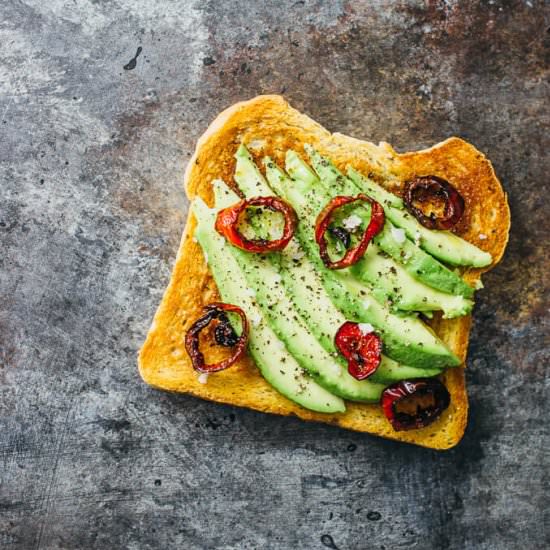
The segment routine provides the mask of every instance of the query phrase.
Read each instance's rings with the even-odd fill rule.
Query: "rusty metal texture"
[[[514,549],[549,547],[548,455],[549,275],[548,236],[550,232],[549,167],[548,6],[542,1],[284,1],[248,2],[116,0],[2,1],[0,13],[0,547],[12,549],[354,549]],[[454,134],[466,138],[489,156],[510,198],[513,223],[509,247],[502,264],[484,278],[485,290],[478,293],[467,374],[472,413],[465,438],[455,450],[439,453],[287,418],[273,417],[155,391],[140,382],[135,357],[169,277],[187,210],[181,179],[197,138],[219,111],[236,101],[269,92],[282,93],[296,106],[330,129],[374,141],[389,141],[400,151],[422,148]]]

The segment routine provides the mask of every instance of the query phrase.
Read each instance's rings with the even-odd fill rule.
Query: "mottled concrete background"
[[[550,231],[548,71],[549,11],[541,1],[321,1],[1,0],[0,9],[0,547],[11,549],[398,549],[532,549],[549,547],[547,367],[549,363],[548,236]],[[296,420],[273,417],[154,391],[140,382],[135,357],[169,277],[187,210],[181,177],[196,140],[217,113],[235,101],[266,92],[278,92],[329,128],[376,141],[385,139],[402,151],[426,146],[454,134],[472,141],[492,159],[512,205],[513,231],[504,263],[484,279],[487,289],[480,292],[470,350],[468,377],[472,418],[461,446],[442,454]]]

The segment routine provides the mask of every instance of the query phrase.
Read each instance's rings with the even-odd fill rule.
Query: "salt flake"
[[[286,346],[285,345],[281,340],[277,339],[274,343],[277,348],[281,351],[285,351],[286,350]]]
[[[358,325],[360,332],[361,330],[362,335],[366,335],[371,333],[374,331],[374,327],[369,323],[359,323]]]
[[[249,316],[250,321],[253,326],[256,327],[259,325],[262,320],[262,317],[259,311],[253,311]]]
[[[292,260],[299,260],[303,258],[304,256],[304,251],[299,248],[296,248],[298,249],[294,252],[293,252],[291,256]]]
[[[405,231],[403,229],[394,227],[395,226],[391,226],[391,233],[395,241],[400,244],[404,243],[406,239]]]
[[[352,214],[347,218],[343,219],[342,222],[343,227],[349,231],[353,231],[354,230],[360,226],[362,222],[361,218],[354,214]]]

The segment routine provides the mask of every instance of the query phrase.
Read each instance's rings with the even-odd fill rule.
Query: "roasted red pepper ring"
[[[335,344],[337,348],[347,360],[349,374],[358,380],[362,380],[367,378],[375,372],[381,362],[382,344],[381,339],[373,332],[365,331],[363,325],[350,321],[346,321],[338,330],[335,337]]]
[[[350,266],[356,263],[364,254],[371,239],[379,233],[384,226],[385,218],[383,207],[377,202],[362,193],[356,196],[336,196],[326,205],[317,217],[315,228],[315,239],[319,247],[320,256],[325,266],[331,269],[342,269]],[[368,225],[358,245],[346,251],[345,255],[339,260],[333,262],[329,257],[325,235],[332,220],[334,211],[340,207],[356,201],[361,201],[368,202],[371,206],[371,217]]]
[[[454,186],[444,179],[433,175],[418,177],[406,183],[403,199],[407,208],[422,225],[430,229],[448,230],[458,223],[463,214],[465,207],[465,203],[463,198]],[[414,200],[422,202],[431,196],[442,198],[445,202],[444,212],[442,216],[437,216],[433,212],[427,215],[419,208],[414,206]]]
[[[382,394],[381,405],[385,415],[392,425],[395,431],[400,431],[423,428],[435,421],[450,404],[450,394],[444,385],[437,378],[429,378],[425,379],[416,379],[400,381],[386,388]],[[416,406],[416,415],[396,410],[398,404],[409,398],[419,398],[432,396],[434,404],[426,407]]]
[[[215,225],[216,231],[235,246],[249,252],[260,253],[276,251],[284,249],[293,237],[298,221],[296,213],[292,207],[282,199],[272,196],[266,197],[256,197],[241,201],[227,208],[223,209],[218,213]],[[279,212],[283,214],[285,222],[283,232],[281,238],[273,240],[259,239],[248,239],[241,234],[238,229],[239,220],[244,211],[251,206],[262,206]]]
[[[202,373],[211,373],[220,371],[226,369],[235,363],[243,354],[247,345],[249,328],[248,321],[244,312],[242,309],[234,305],[218,302],[214,302],[205,307],[206,313],[195,321],[188,331],[185,337],[185,346],[192,363],[194,369]],[[218,363],[210,364],[205,364],[204,354],[199,350],[199,333],[211,323],[215,318],[223,322],[228,322],[226,314],[228,312],[236,313],[240,316],[242,323],[242,331],[235,345],[233,354],[228,358]]]

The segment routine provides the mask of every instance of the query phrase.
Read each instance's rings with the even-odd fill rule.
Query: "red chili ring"
[[[450,394],[444,385],[437,378],[422,379],[404,380],[391,385],[384,390],[381,397],[381,405],[385,415],[392,425],[395,431],[399,431],[423,428],[435,421],[450,404]],[[397,411],[396,407],[398,403],[405,399],[415,395],[420,396],[433,395],[435,405],[422,409],[417,406],[417,414],[413,415],[406,413]]]
[[[234,364],[244,353],[248,340],[249,325],[245,314],[243,310],[235,305],[218,302],[214,302],[205,307],[206,313],[194,322],[188,331],[185,337],[185,348],[192,362],[193,368],[202,373],[211,373],[223,370]],[[210,324],[211,320],[218,319],[224,315],[224,312],[233,312],[240,316],[242,323],[242,332],[235,346],[235,350],[232,356],[218,363],[210,364],[205,364],[204,354],[199,350],[199,333]]]
[[[350,266],[356,263],[364,254],[371,239],[379,233],[383,227],[385,221],[385,217],[383,207],[377,202],[362,193],[354,197],[352,196],[337,196],[331,199],[318,216],[315,225],[315,239],[319,247],[320,256],[325,266],[331,269],[342,269]],[[324,236],[329,227],[333,213],[337,208],[356,201],[361,201],[368,202],[371,206],[371,217],[368,225],[358,245],[346,251],[345,255],[339,260],[333,262],[330,258],[327,249],[327,242]]]
[[[276,251],[284,249],[293,236],[298,222],[297,216],[293,208],[283,200],[277,197],[271,196],[266,197],[257,197],[239,201],[239,202],[227,208],[223,209],[218,213],[215,224],[216,231],[234,245],[249,252],[258,253]],[[264,239],[248,239],[241,234],[238,229],[239,220],[241,215],[249,206],[263,206],[282,213],[285,221],[282,237],[271,241]]]
[[[349,374],[358,380],[366,379],[376,371],[381,362],[382,342],[378,335],[373,332],[365,334],[360,328],[360,324],[350,321],[346,321],[338,330],[335,336],[335,344],[337,348],[347,360]]]
[[[422,225],[430,229],[438,229],[442,230],[449,229],[456,225],[462,216],[465,208],[465,203],[463,198],[454,186],[444,179],[433,175],[416,177],[416,178],[406,183],[403,199],[407,208]],[[445,202],[444,212],[442,216],[436,216],[433,212],[427,215],[413,204],[415,200],[424,200],[423,195],[429,194],[443,198]]]

